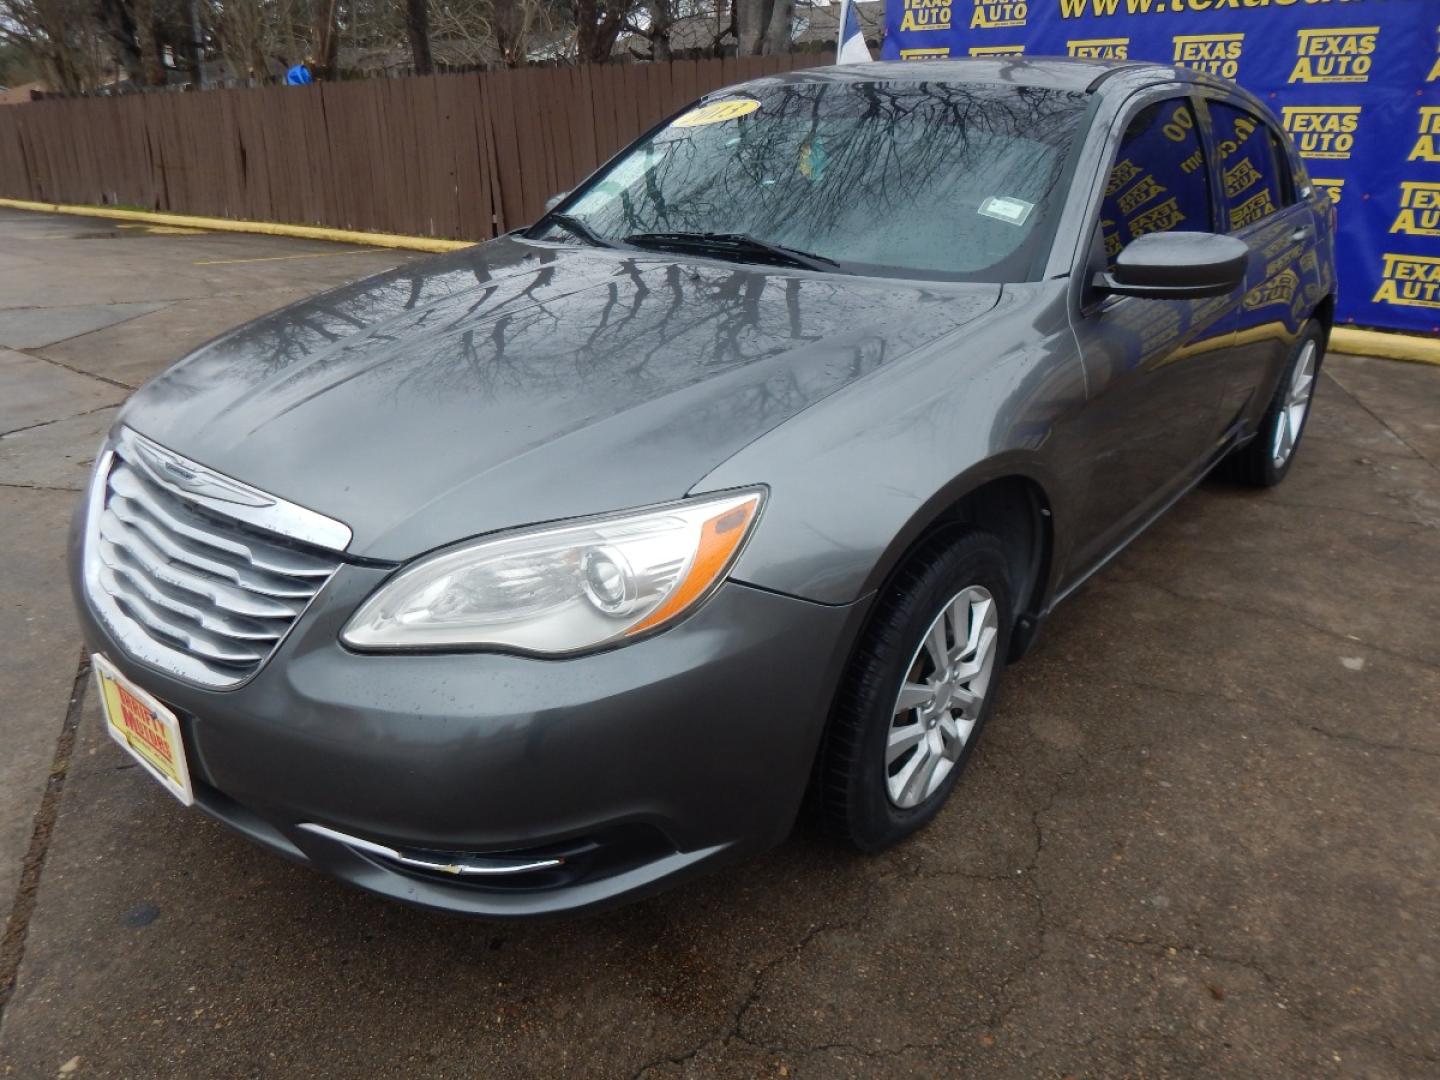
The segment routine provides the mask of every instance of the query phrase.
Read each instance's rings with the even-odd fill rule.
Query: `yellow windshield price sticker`
[[[730,121],[754,112],[760,108],[760,101],[748,98],[735,98],[710,103],[699,107],[683,115],[674,121],[672,127],[695,127]]]

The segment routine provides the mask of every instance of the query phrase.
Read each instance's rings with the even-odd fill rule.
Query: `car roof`
[[[1158,81],[1211,82],[1228,89],[1230,84],[1202,78],[1189,68],[1142,61],[1040,56],[1012,56],[976,58],[953,58],[919,61],[883,61],[802,69],[769,78],[786,81],[992,83],[1080,92],[1096,91],[1115,75],[1142,76],[1122,80],[1133,90],[1136,82]],[[752,80],[759,84],[771,79]]]

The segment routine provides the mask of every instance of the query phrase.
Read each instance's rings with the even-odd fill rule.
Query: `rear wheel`
[[[996,538],[982,532],[951,533],[928,542],[908,560],[887,588],[846,670],[817,765],[815,800],[826,830],[864,850],[880,850],[915,832],[937,814],[953,788],[991,711],[1014,620],[1004,549]]]
[[[1219,472],[1227,478],[1250,486],[1271,487],[1284,479],[1294,459],[1309,413],[1323,355],[1323,331],[1313,320],[1301,335],[1255,438],[1222,461]]]

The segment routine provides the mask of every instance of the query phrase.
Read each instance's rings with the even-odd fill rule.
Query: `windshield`
[[[633,146],[530,233],[534,237],[700,251],[745,261],[771,261],[781,247],[812,258],[799,264],[857,272],[1004,282],[1026,279],[1057,197],[1062,166],[1087,99],[1082,94],[1008,85],[907,82],[814,82],[750,87],[691,109]]]

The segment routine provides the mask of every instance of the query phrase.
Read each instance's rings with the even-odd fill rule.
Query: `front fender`
[[[822,603],[846,604],[875,589],[924,530],[968,492],[999,477],[1020,475],[1035,481],[1049,495],[1056,536],[1046,597],[1066,557],[1072,493],[1083,492],[1087,475],[1082,448],[1069,445],[1073,416],[1085,405],[1085,374],[1065,314],[1065,281],[1007,286],[999,305],[974,322],[874,372],[768,433],[713,470],[693,489],[696,493],[756,483],[768,484],[771,492],[762,520],[733,573],[737,580]]]

